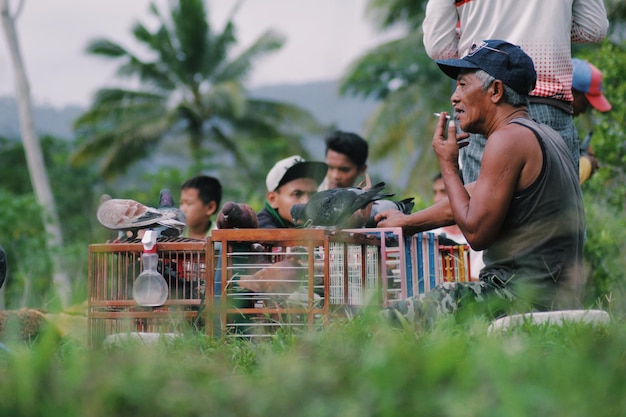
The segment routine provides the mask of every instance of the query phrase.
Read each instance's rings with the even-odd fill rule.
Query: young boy
[[[306,204],[326,175],[327,166],[324,162],[306,161],[298,155],[294,155],[277,162],[269,172],[266,178],[267,194],[265,206],[257,215],[260,228],[295,228],[290,212],[292,206],[297,203]]]
[[[218,212],[222,196],[222,187],[220,183],[216,178],[204,175],[199,175],[189,179],[182,184],[181,189],[180,208],[185,215],[187,227],[183,233],[183,236],[188,238],[204,240],[211,235],[211,231],[216,227],[211,220],[211,216]]]

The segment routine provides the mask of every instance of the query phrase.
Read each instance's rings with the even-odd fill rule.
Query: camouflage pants
[[[508,312],[516,300],[516,296],[499,281],[497,279],[487,281],[455,283],[448,282],[439,285],[429,292],[396,302],[383,310],[382,314],[390,319],[392,323],[397,324],[403,321],[426,327],[432,324],[437,317],[446,314],[452,314],[461,320],[470,315],[482,314],[490,318],[496,318]]]

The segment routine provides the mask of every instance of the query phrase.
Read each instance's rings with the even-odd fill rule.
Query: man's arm
[[[510,124],[491,133],[484,149],[479,176],[473,187],[471,198],[466,196],[465,190],[450,190],[445,175],[444,179],[454,219],[473,249],[480,250],[488,248],[498,239],[515,193],[526,189],[539,177],[543,163],[543,157],[540,145],[532,131],[516,124]],[[451,182],[455,180],[454,176],[448,175]]]
[[[571,40],[574,43],[599,43],[606,37],[608,30],[609,24],[606,11],[603,0],[575,0],[573,6]]]
[[[458,21],[458,14],[453,0],[429,0],[426,7],[425,18],[422,25],[423,31],[423,40],[426,52],[433,59],[445,59],[458,57],[458,42],[459,40],[456,29]]]

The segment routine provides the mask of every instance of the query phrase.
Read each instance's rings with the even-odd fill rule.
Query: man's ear
[[[275,191],[268,191],[266,197],[269,204],[271,208],[277,209],[278,207],[278,193]]]
[[[217,211],[217,205],[215,201],[210,201],[206,206],[206,212],[207,216],[211,216],[212,215]]]
[[[492,100],[493,102],[497,102],[501,100],[504,94],[504,85],[501,80],[495,80],[492,84],[491,89],[492,87]]]

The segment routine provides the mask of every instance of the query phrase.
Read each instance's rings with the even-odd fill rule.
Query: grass
[[[283,332],[262,343],[224,338],[209,338],[191,332],[171,343],[163,342],[150,346],[129,342],[113,348],[91,350],[78,343],[43,334],[32,343],[9,343],[10,352],[0,355],[0,415],[13,416],[314,416],[552,416],[622,416],[626,407],[626,331],[620,318],[605,327],[566,322],[563,326],[524,324],[503,334],[487,335],[487,322],[479,318],[460,324],[448,317],[438,321],[433,328],[423,332],[389,327],[376,316],[363,315],[346,322],[335,322],[324,330],[297,336]]]

